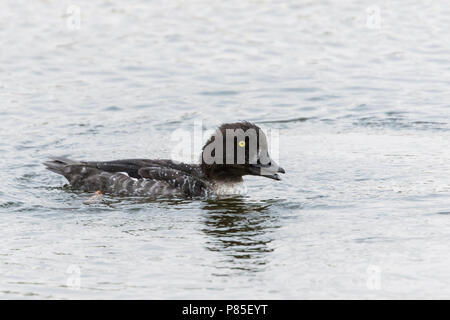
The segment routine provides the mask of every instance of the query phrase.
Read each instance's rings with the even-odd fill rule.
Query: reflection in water
[[[204,224],[206,225],[202,231],[209,237],[206,243],[207,249],[223,253],[225,257],[222,264],[217,266],[218,269],[226,269],[255,272],[263,269],[267,262],[267,254],[274,250],[269,246],[273,240],[272,231],[280,226],[277,214],[270,210],[271,201],[251,202],[242,197],[229,197],[231,198],[210,199],[204,201],[203,209],[206,210]]]

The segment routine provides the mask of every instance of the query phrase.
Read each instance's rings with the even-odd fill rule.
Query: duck
[[[272,160],[268,151],[267,137],[260,127],[253,123],[245,121],[230,123],[225,123],[219,126],[203,146],[199,164],[190,164],[167,159],[130,159],[107,161],[77,161],[62,157],[52,158],[44,162],[46,169],[65,177],[73,188],[88,192],[96,192],[96,194],[106,194],[130,196],[199,197],[206,197],[219,194],[224,190],[236,190],[235,186],[243,185],[243,176],[250,175],[259,176],[276,180],[281,180],[279,173],[285,174],[285,170]]]

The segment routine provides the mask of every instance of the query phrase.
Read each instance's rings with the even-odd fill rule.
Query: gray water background
[[[206,298],[213,299],[450,298],[450,35],[450,3],[446,1],[143,1],[4,1],[0,3],[0,298],[23,298],[80,299],[101,298],[173,299]],[[104,196],[93,201],[90,194],[68,190],[62,177],[45,170],[41,163],[50,156],[68,156],[82,160],[110,160],[124,158],[169,158],[174,144],[170,137],[176,129],[189,130],[200,120],[209,131],[224,121],[249,120],[279,133],[279,163],[287,170],[281,182],[255,177],[246,178],[248,191],[245,196],[199,200],[168,199],[156,200]]]

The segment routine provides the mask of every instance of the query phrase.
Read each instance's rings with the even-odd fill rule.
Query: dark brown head
[[[285,173],[284,169],[278,166],[269,156],[266,134],[257,126],[249,122],[235,122],[221,125],[210,138],[203,147],[201,158],[201,168],[206,177],[216,181],[233,182],[242,181],[242,176],[247,175],[257,175],[277,180],[281,180],[277,173]]]

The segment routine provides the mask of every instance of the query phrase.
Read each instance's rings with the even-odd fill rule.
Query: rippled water
[[[275,298],[450,298],[450,108],[450,7],[443,1],[338,1],[142,1],[83,1],[60,1],[2,1],[0,5],[0,181],[0,290],[2,298]],[[66,156],[87,160],[170,157],[173,146],[171,135],[177,129],[191,130],[195,121],[201,120],[206,129],[214,129],[219,123],[245,119],[279,132],[279,162],[287,171],[282,182],[253,177],[246,179],[248,191],[245,196],[201,200],[120,198],[108,196],[92,200],[91,195],[68,189],[63,178],[45,170],[41,163],[50,156]]]

